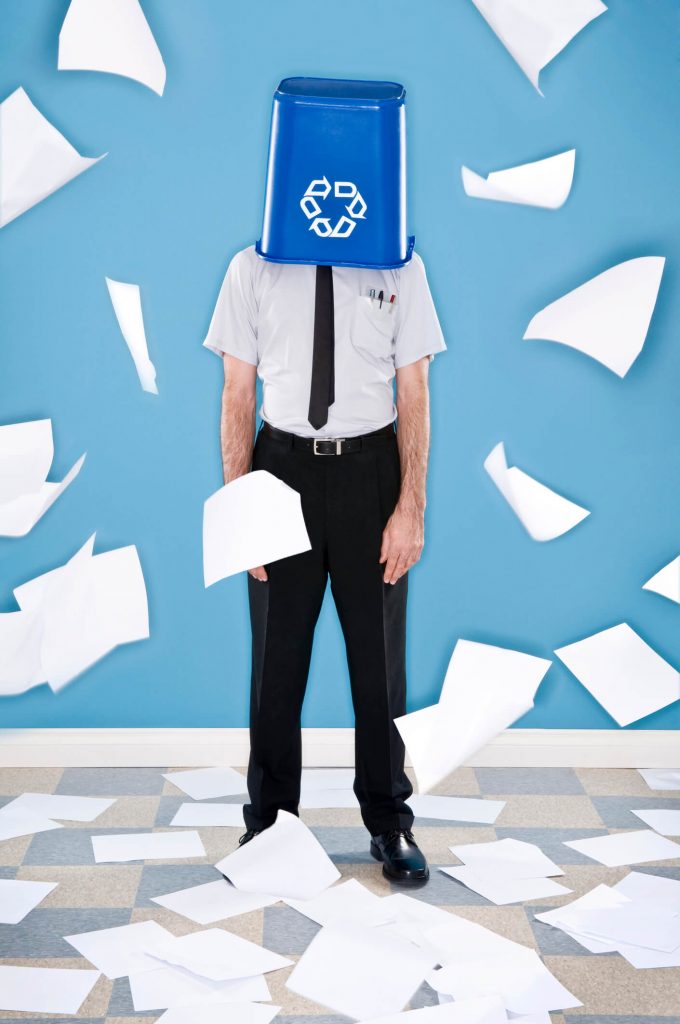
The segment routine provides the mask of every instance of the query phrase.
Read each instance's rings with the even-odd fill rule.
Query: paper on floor
[[[178,809],[170,823],[174,827],[234,827],[243,826],[243,804],[217,803],[199,804],[193,803],[184,803]]]
[[[298,817],[280,809],[275,823],[218,862],[216,866],[237,888],[250,892],[302,899],[310,899],[319,894],[340,877],[340,873],[314,835]]]
[[[350,918],[360,923],[364,923],[366,913],[376,909],[381,902],[380,898],[355,879],[351,878],[331,887],[312,899],[302,900],[287,898],[283,902],[320,925],[326,925],[338,918]]]
[[[680,914],[680,880],[641,872],[632,871],[613,887],[615,891],[629,899],[639,900],[652,905],[656,905],[673,910],[676,914]]]
[[[407,941],[377,929],[337,921],[320,930],[306,949],[286,982],[287,987],[298,994],[357,1020],[361,1020],[401,1011],[422,982],[433,963],[432,958]]]
[[[58,69],[94,71],[116,74],[135,80],[147,86],[159,95],[163,94],[166,78],[166,69],[160,52],[138,0],[72,0],[59,35]]]
[[[196,975],[181,968],[166,966],[158,969],[139,972],[130,976],[129,982],[135,1011],[140,1012],[192,1005],[235,1003],[270,1000],[270,995],[264,976],[256,976],[235,980],[216,982]]]
[[[501,874],[482,873],[464,865],[439,868],[442,872],[455,879],[496,905],[505,905],[539,898],[562,895],[573,891],[547,878],[543,877],[529,878],[520,878],[508,877]]]
[[[4,806],[21,807],[39,816],[55,819],[71,821],[90,822],[94,820],[116,802],[116,798],[103,798],[83,796],[74,796],[61,794],[25,793]]]
[[[0,841],[64,827],[60,824],[48,819],[44,816],[39,816],[21,807],[13,807],[8,804],[0,808]]]
[[[233,1024],[269,1024],[281,1010],[281,1006],[276,1006],[251,1003],[233,1002],[229,1004],[204,1004],[188,1006],[179,1006],[168,1009],[158,1018],[156,1024],[196,1024],[199,1019],[201,1024],[227,1024],[227,1020]]]
[[[146,948],[150,957],[184,969],[196,975],[218,982],[245,978],[278,970],[292,965],[293,961],[239,936],[218,928],[214,928],[177,937],[168,934],[163,942],[151,944]]]
[[[0,426],[0,536],[16,537],[25,536],[53,504],[79,473],[86,456],[81,456],[60,483],[47,482],[47,477],[53,461],[54,449],[51,419],[33,421]]]
[[[504,445],[502,441],[493,449],[484,462],[485,469],[532,539],[543,542],[557,538],[572,529],[590,514],[589,510],[577,505],[516,467],[507,465]]]
[[[562,206],[570,193],[574,172],[576,150],[572,149],[547,158],[489,173],[485,178],[466,167],[462,166],[462,181],[465,192],[469,197],[556,209]]]
[[[578,33],[591,21],[607,10],[606,5],[598,0],[570,0],[566,6],[562,0],[473,0],[474,4],[497,36],[540,94],[539,81],[540,71],[557,56]]]
[[[208,767],[167,773],[163,773],[163,777],[195,800],[201,800],[247,793],[247,782],[245,776],[234,769],[229,767]]]
[[[608,943],[630,945],[668,952],[680,948],[680,917],[672,910],[634,900],[630,900],[617,906],[605,908],[593,908],[583,909],[563,908],[558,921],[571,931],[598,939]]]
[[[155,921],[149,920],[121,926],[64,936],[65,941],[71,945],[109,979],[115,979],[135,973],[141,970],[153,970],[158,968],[158,962],[146,953],[152,950],[163,947],[174,935]]]
[[[573,674],[620,726],[626,726],[680,699],[680,676],[675,668],[658,655],[628,624],[622,623],[555,650],[556,654]]]
[[[639,817],[645,824],[658,833],[665,836],[680,836],[680,810],[666,809],[633,809],[632,813]]]
[[[459,639],[452,654],[438,703],[394,720],[407,748],[421,793],[429,791],[493,738],[533,707],[534,694],[552,662],[513,650]]]
[[[680,857],[680,844],[648,830],[639,830],[565,842],[566,845],[602,864],[612,867],[659,860],[673,859]]]
[[[666,769],[648,768],[638,770],[650,789],[661,791],[680,791],[680,768],[674,769]]]
[[[680,556],[678,556],[663,567],[643,585],[643,589],[651,591],[663,596],[676,603],[680,603]]]
[[[340,790],[352,790],[356,773],[353,768],[309,769],[303,768],[301,774],[301,791],[309,793],[315,791]]]
[[[501,1001],[495,997],[482,997],[484,998],[469,999],[432,1006],[372,1018],[364,1024],[507,1024],[508,1018]]]
[[[152,901],[185,917],[199,924],[209,924],[278,903],[278,897],[255,893],[245,892],[236,888],[224,878],[157,897],[151,897]]]
[[[323,790],[311,789],[313,790],[301,790],[299,807],[303,809],[322,808],[340,808],[359,809],[359,802],[352,789],[335,789]]]
[[[534,844],[512,838],[482,843],[459,844],[448,847],[452,852],[469,867],[477,871],[499,875],[509,878],[528,879],[564,874],[563,870],[549,858]]]
[[[408,799],[408,804],[417,818],[491,824],[495,822],[505,805],[505,801],[498,801],[475,798],[442,796],[437,795],[415,794]]]
[[[136,368],[138,377],[144,391],[157,395],[158,391],[156,383],[156,369],[149,356],[141,303],[141,295],[139,285],[111,280],[107,277],[105,279],[118,324]]]
[[[103,157],[83,158],[66,139],[40,112],[33,104],[24,89],[19,87],[0,104],[0,227],[4,226],[99,161]]]
[[[299,493],[266,470],[254,470],[234,480],[217,491],[206,500],[204,508],[203,533],[204,579],[206,587],[228,576],[292,555],[310,550],[311,546],[304,521]]]
[[[195,831],[181,832],[135,833],[91,836],[95,862],[123,862],[135,860],[168,859],[180,859],[206,856],[199,833]]]
[[[524,333],[524,340],[544,340],[556,342],[575,348],[606,366],[620,377],[624,377],[638,356],[644,344],[656,301],[665,263],[665,257],[650,256],[631,259],[608,269],[545,307],[534,316]]]
[[[40,904],[45,897],[57,886],[57,882],[43,882],[6,879],[0,879],[0,924],[16,924],[22,921],[30,911]]]
[[[75,1015],[89,994],[100,976],[100,972],[92,970],[44,968],[0,965],[0,1010],[52,1014],[59,1013]]]

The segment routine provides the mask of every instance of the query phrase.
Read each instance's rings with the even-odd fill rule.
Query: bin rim
[[[281,80],[275,91],[274,99],[279,101],[306,104],[317,104],[327,106],[371,106],[404,105],[406,96],[405,88],[402,83],[386,80],[348,79],[341,78],[335,79],[316,76],[291,76]],[[283,87],[292,82],[299,83],[312,83],[327,82],[342,85],[370,87],[365,91],[369,93],[371,87],[386,86],[395,90],[396,95],[346,95],[330,92],[326,95],[316,95],[312,92],[296,92],[288,91]]]
[[[338,259],[330,260],[314,260],[306,259],[278,258],[264,253],[261,248],[261,239],[256,240],[254,248],[258,257],[265,261],[282,264],[305,265],[320,265],[362,269],[385,270],[402,268],[410,262],[413,255],[415,243],[415,236],[408,236],[406,257],[398,262],[380,263],[368,263]]]

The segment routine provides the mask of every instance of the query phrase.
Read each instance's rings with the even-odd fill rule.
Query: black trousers
[[[269,580],[262,582],[247,575],[252,633],[252,668],[250,714],[250,755],[247,778],[250,802],[243,807],[246,828],[263,829],[274,823],[278,809],[298,814],[301,765],[301,716],[316,625],[328,578],[345,640],[355,720],[355,791],[365,826],[373,836],[394,828],[411,828],[414,816],[405,801],[414,791],[404,769],[405,748],[393,720],[406,712],[405,644],[407,573],[395,584],[385,584],[379,559],[383,529],[399,497],[400,465],[396,434],[365,436],[361,451],[337,455],[318,455],[292,447],[291,439],[273,438],[261,429],[256,439],[252,468],[267,470],[300,493],[303,513],[312,549],[265,565]]]

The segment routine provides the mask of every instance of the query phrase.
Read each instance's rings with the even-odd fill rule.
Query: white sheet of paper
[[[538,912],[534,915],[537,920],[563,931],[585,947],[591,952],[595,953],[616,951],[616,944],[588,937],[571,930],[562,924],[563,914],[569,912],[597,908],[612,908],[626,903],[628,899],[625,895],[606,885],[601,884],[569,903],[549,911]]]
[[[474,4],[497,36],[539,93],[543,95],[539,87],[539,75],[541,70],[561,52],[574,37],[591,21],[607,10],[606,5],[598,0],[570,0],[566,7],[562,0],[473,0]]]
[[[234,796],[247,793],[247,781],[244,775],[230,767],[209,767],[166,773],[162,774],[164,778],[195,800],[202,800],[228,796]]]
[[[166,79],[166,70],[162,57],[138,0],[71,0],[59,37],[58,69],[94,71],[116,74],[138,81],[162,96]]]
[[[507,465],[503,442],[495,446],[484,462],[485,469],[532,539],[543,542],[554,539],[571,530],[590,514],[589,510],[577,505],[527,474],[517,467]]]
[[[577,840],[568,841],[564,844],[607,866],[619,866],[680,857],[680,845],[652,831],[639,830]]]
[[[92,836],[92,840],[95,862],[123,862],[135,860],[170,859],[205,857],[205,851],[199,833],[195,831],[174,832],[117,834]]]
[[[624,377],[634,363],[644,344],[656,301],[665,263],[665,257],[648,256],[631,259],[608,269],[545,307],[533,317],[524,334],[524,340],[544,340],[556,342],[575,348],[606,366],[620,377]]]
[[[576,150],[572,149],[540,160],[489,173],[486,179],[465,166],[461,169],[463,186],[466,194],[474,198],[528,205],[554,209],[561,207],[569,196],[573,180]]]
[[[44,816],[39,816],[21,807],[13,807],[6,805],[0,808],[0,840],[9,839],[64,827],[60,824],[48,819]]]
[[[6,879],[0,879],[0,924],[16,924],[22,921],[59,883],[53,882],[43,882]]]
[[[306,949],[286,982],[287,987],[298,994],[357,1020],[369,1019],[382,1014],[400,1012],[419,987],[433,964],[432,959],[407,941],[383,931],[337,921],[320,930]]]
[[[157,1024],[196,1024],[197,1020],[202,1024],[226,1024],[227,1019],[234,1024],[269,1024],[281,1010],[280,1006],[265,1005],[254,1003],[239,1003],[233,1002],[229,1004],[180,1006],[167,1009],[158,1019]]]
[[[432,1006],[371,1018],[370,1024],[507,1024],[508,1018],[501,1001],[495,997],[484,997],[477,999],[469,999]]]
[[[181,968],[165,966],[155,970],[144,971],[131,975],[129,980],[134,1009],[138,1012],[193,1005],[236,1003],[270,1000],[270,995],[266,979],[259,975],[243,979],[215,982],[198,976]]]
[[[680,603],[680,555],[663,567],[655,574],[643,585],[643,589],[656,593],[667,598],[676,603]]]
[[[65,936],[63,938],[109,979],[115,979],[141,971],[157,969],[159,963],[146,953],[152,950],[161,948],[175,936],[155,921],[149,920],[126,925]]]
[[[301,790],[306,793],[314,791],[339,790],[352,790],[355,777],[355,772],[353,768],[332,768],[328,769],[320,768],[303,768],[301,774]]]
[[[185,917],[199,924],[209,924],[278,903],[278,897],[255,893],[245,892],[236,888],[223,878],[214,881],[157,897],[151,897],[152,901]]]
[[[102,813],[116,802],[116,798],[103,798],[83,796],[75,796],[60,794],[24,793],[5,806],[21,807],[39,816],[60,820],[87,822],[93,821]]]
[[[0,536],[17,537],[25,536],[35,525],[76,477],[85,461],[85,454],[79,458],[60,483],[46,481],[54,453],[51,419],[0,426]]]
[[[64,969],[0,965],[0,1010],[52,1014],[59,1013],[75,1015],[89,994],[100,976],[99,971],[79,969]]]
[[[460,844],[448,847],[452,852],[469,867],[481,872],[501,875],[506,878],[533,879],[546,876],[563,875],[564,871],[534,844],[512,838],[482,843]]]
[[[545,897],[562,895],[573,891],[545,877],[527,878],[515,878],[493,873],[481,873],[464,865],[439,868],[442,872],[459,881],[467,887],[497,905],[505,905]]]
[[[343,808],[358,809],[359,805],[357,797],[352,790],[333,789],[327,790],[318,790],[302,790],[299,805],[301,809],[320,808]]]
[[[476,798],[441,796],[437,795],[415,794],[408,799],[408,804],[417,818],[425,818],[454,821],[491,824],[495,822],[505,805],[505,801],[488,800]]]
[[[615,891],[631,900],[635,900],[673,910],[676,914],[680,914],[680,881],[672,878],[650,874],[643,872],[632,871],[613,887]]]
[[[20,611],[0,614],[0,695],[14,695],[22,693],[45,681],[40,660],[40,646],[43,625],[41,615]]]
[[[680,948],[680,917],[674,911],[633,900],[609,908],[565,909],[560,916],[560,921],[569,930],[599,939],[616,945],[623,944],[670,952]]]
[[[675,668],[658,655],[627,623],[622,623],[556,650],[556,654],[573,674],[620,726],[625,726],[669,705],[680,698],[680,676]]]
[[[228,576],[312,549],[304,521],[299,493],[266,470],[254,470],[237,478],[214,493],[205,501],[203,527],[204,580],[207,587]]]
[[[155,367],[149,356],[141,303],[141,294],[139,285],[111,280],[107,277],[105,279],[116,317],[122,334],[133,360],[143,390],[154,395],[158,394]]]
[[[647,768],[638,770],[650,789],[660,791],[680,791],[680,768],[674,769]]]
[[[19,87],[0,104],[0,228],[63,186],[72,179],[105,157],[83,158],[66,139],[40,112],[33,104],[24,89]]]
[[[631,812],[639,817],[645,824],[658,833],[665,836],[680,836],[680,809],[676,810],[670,809],[638,809]]]
[[[536,690],[551,665],[550,661],[505,648],[459,639],[452,654],[438,703],[394,720],[408,750],[421,794],[430,790],[481,748],[531,708]]]
[[[314,835],[298,817],[280,809],[275,823],[245,844],[223,858],[216,866],[237,888],[250,892],[302,899],[310,899],[318,895],[340,877],[340,873]]]
[[[338,918],[350,918],[354,920],[362,921],[367,911],[375,910],[381,902],[380,898],[355,879],[351,878],[345,881],[329,888],[316,897],[309,900],[284,899],[285,903],[302,914],[321,925],[326,925]]]
[[[150,945],[147,950],[151,957],[185,969],[199,976],[218,982],[243,978],[278,970],[292,965],[293,961],[239,936],[218,928],[213,928],[177,937],[169,935],[163,943]]]
[[[433,956],[437,963],[444,965],[462,963],[466,958],[477,959],[497,959],[507,962],[514,960],[524,960],[530,951],[528,948],[485,927],[451,912],[440,911],[440,916],[428,922],[427,918],[421,911],[415,918],[420,917],[421,943]]]
[[[234,827],[243,825],[243,805],[239,804],[217,803],[202,804],[184,803],[178,809],[170,824],[174,827]]]

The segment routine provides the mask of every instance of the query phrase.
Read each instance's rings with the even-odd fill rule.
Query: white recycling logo
[[[335,181],[332,186],[325,176],[320,179],[312,179],[299,205],[307,218],[312,221],[309,229],[321,237],[348,238],[355,228],[357,221],[365,219],[367,205],[356,185],[349,181]],[[326,201],[332,189],[336,198],[351,200],[345,207],[347,214],[343,214],[333,226],[329,217],[321,216],[323,210],[318,200]]]

